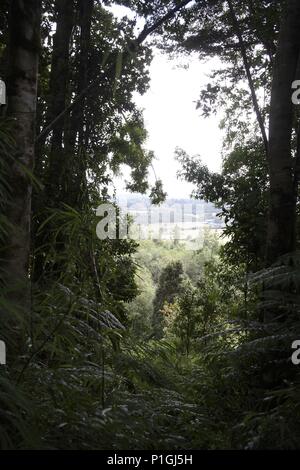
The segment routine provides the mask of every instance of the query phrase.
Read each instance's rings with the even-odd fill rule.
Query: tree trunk
[[[293,123],[292,84],[296,77],[297,65],[299,55],[300,35],[300,0],[290,0],[284,12],[274,70],[271,100],[269,138],[270,199],[268,226],[267,251],[267,265],[273,264],[277,257],[295,250],[296,242],[296,201],[294,185],[294,173],[291,142]]]
[[[81,199],[85,196],[86,176],[87,167],[85,154],[88,150],[89,142],[89,123],[86,114],[86,108],[87,100],[84,96],[80,106],[74,109],[70,118],[70,129],[66,144],[67,153],[66,158],[67,164],[64,169],[65,174],[64,178],[67,182],[65,194],[63,195],[64,201],[71,205],[81,207],[82,203]],[[90,61],[89,52],[91,48],[91,34],[92,20],[94,8],[94,0],[79,0],[79,5],[80,47],[78,72],[77,77],[77,96],[79,96],[89,83],[89,69]],[[73,155],[77,155],[75,159],[69,160]]]
[[[67,96],[69,81],[69,69],[70,47],[71,36],[74,24],[74,1],[66,0],[56,0],[57,21],[56,32],[54,37],[50,84],[49,116],[48,121],[50,122],[65,109],[67,102]],[[54,201],[58,201],[60,197],[62,180],[62,167],[64,164],[64,151],[63,147],[64,127],[63,123],[59,122],[53,129],[53,133],[51,141],[51,148],[49,160],[49,184],[47,188],[47,201],[50,205]]]
[[[41,281],[42,276],[48,271],[45,265],[45,250],[38,250],[39,246],[46,245],[49,241],[49,233],[52,230],[48,227],[38,235],[39,226],[45,219],[44,210],[50,208],[57,208],[61,200],[62,184],[64,184],[62,176],[62,165],[64,164],[65,154],[64,142],[65,136],[65,123],[63,119],[53,127],[50,139],[50,152],[45,146],[47,135],[37,143],[36,149],[39,162],[37,173],[38,178],[45,182],[45,190],[43,194],[35,193],[33,203],[34,214],[39,216],[35,218],[35,225],[33,228],[33,250],[36,251],[34,259],[33,274],[34,281]],[[52,122],[59,113],[67,106],[69,90],[69,76],[70,46],[74,22],[74,0],[56,0],[55,5],[55,11],[56,31],[53,38],[53,46],[49,90],[47,101],[46,123]],[[61,249],[63,245],[63,240],[58,240],[57,250]],[[46,171],[41,163],[44,159],[46,162]]]
[[[40,0],[11,0],[9,27],[10,32],[9,45],[9,56],[7,82],[7,98],[8,104],[6,116],[14,120],[12,133],[16,146],[16,152],[14,160],[10,167],[9,183],[12,191],[12,198],[7,211],[7,217],[13,228],[10,233],[9,244],[5,251],[4,270],[4,278],[11,293],[11,298],[22,306],[28,306],[29,301],[28,288],[28,274],[30,246],[31,206],[32,185],[30,176],[33,172],[34,162],[35,123],[37,94],[38,62],[40,48]]]

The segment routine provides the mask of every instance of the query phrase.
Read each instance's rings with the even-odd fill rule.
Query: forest
[[[300,448],[300,200],[300,1],[290,0],[0,0],[0,450],[220,450],[294,450]],[[136,95],[144,95],[151,85],[150,66],[157,52],[168,57],[214,61],[215,67],[194,104],[202,118],[209,122],[218,113],[223,136],[221,172],[213,171],[201,158],[181,148],[174,148],[174,159],[180,167],[177,184],[191,183],[193,200],[213,204],[223,225],[221,235],[210,228],[203,229],[202,247],[192,250],[175,234],[168,241],[155,236],[140,240],[136,237],[120,236],[122,217],[113,182],[124,166],[129,170],[126,192],[145,196],[159,209],[168,196],[158,174],[153,185],[149,176],[155,164],[155,153],[147,146],[148,132],[142,109],[136,104]],[[100,216],[97,207],[114,208],[116,236],[110,236],[107,211]],[[104,236],[99,236],[99,224],[105,227]],[[125,15],[114,14],[120,6]],[[134,218],[127,216],[128,227]]]

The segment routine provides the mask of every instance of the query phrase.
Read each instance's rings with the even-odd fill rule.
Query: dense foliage
[[[298,0],[279,2],[266,0],[218,1],[124,0],[119,2],[88,0],[8,0],[0,4],[0,74],[8,83],[8,105],[1,106],[0,129],[0,338],[7,346],[7,366],[0,365],[0,449],[226,449],[298,448],[300,436],[300,371],[291,361],[292,344],[300,335],[300,281],[298,195],[300,150],[299,141],[299,112],[290,99],[291,81],[298,78],[300,10]],[[142,113],[134,102],[134,93],[143,94],[148,88],[153,45],[174,56],[196,54],[202,58],[218,58],[219,65],[200,94],[198,106],[208,119],[217,107],[223,112],[224,145],[222,173],[213,173],[196,157],[190,157],[182,148],[175,152],[182,167],[181,176],[195,186],[194,197],[214,203],[226,225],[221,237],[206,229],[202,248],[194,251],[178,240],[99,240],[95,231],[99,220],[95,210],[100,204],[110,202],[117,208],[113,180],[124,164],[131,170],[127,190],[147,194],[156,205],[166,197],[161,180],[151,189],[147,177],[155,155],[146,147],[147,135]],[[115,5],[128,7],[137,19],[114,17]]]

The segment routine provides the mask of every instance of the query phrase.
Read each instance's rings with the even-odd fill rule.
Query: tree
[[[137,339],[146,338],[150,336],[152,331],[153,303],[155,292],[155,287],[151,273],[146,267],[140,267],[136,275],[136,281],[138,289],[138,294],[134,300],[127,305],[128,317],[130,330]]]
[[[10,5],[9,28],[10,35],[8,48],[7,95],[8,104],[6,113],[6,117],[13,120],[13,126],[11,131],[15,144],[14,160],[10,164],[9,184],[12,189],[12,197],[7,208],[7,218],[11,225],[9,244],[6,249],[4,264],[4,271],[7,285],[9,290],[13,291],[13,299],[21,307],[30,308],[28,285],[30,242],[31,210],[32,179],[35,157],[35,126],[38,74],[38,65],[40,49],[40,0],[29,0],[26,4],[20,0],[12,0]]]
[[[164,32],[166,39],[163,47],[170,51],[198,51],[201,57],[207,56],[218,56],[225,66],[212,73],[212,82],[202,91],[199,105],[205,115],[209,115],[221,104],[225,105],[226,119],[222,122],[227,131],[227,144],[231,145],[237,141],[245,143],[248,136],[259,130],[264,146],[264,151],[269,173],[269,200],[265,264],[270,265],[279,256],[295,250],[297,235],[296,208],[298,197],[299,162],[298,153],[299,142],[298,119],[291,101],[291,90],[293,81],[299,78],[299,40],[297,32],[299,28],[299,4],[296,0],[285,2],[275,2],[250,0],[238,2],[230,0],[222,2],[207,2],[194,4],[189,11],[185,11],[181,23],[172,22],[167,24]],[[269,116],[269,140],[267,136],[265,121]],[[263,102],[259,98],[263,91],[268,98]],[[243,100],[243,115],[241,116],[240,101]],[[246,91],[243,81],[246,77],[248,87]],[[248,123],[253,123],[253,114],[256,121],[254,127]]]
[[[181,262],[171,262],[161,272],[156,293],[153,304],[153,326],[156,337],[162,337],[163,333],[163,320],[161,311],[165,303],[172,303],[181,290],[182,286],[183,278],[183,267]]]
[[[267,258],[267,263],[271,264],[280,256],[296,250],[296,206],[298,198],[299,170],[298,170],[300,158],[299,150],[299,130],[297,136],[297,145],[295,158],[292,146],[292,139],[294,120],[294,111],[291,97],[293,80],[299,79],[300,41],[298,32],[300,27],[300,3],[296,0],[289,0],[284,7],[282,14],[282,21],[275,63],[271,97],[269,136],[269,153],[268,157],[270,180],[270,201],[268,225]]]
[[[56,2],[51,12],[56,29],[52,45],[51,30],[47,29],[46,19],[47,10],[43,22],[43,54],[44,58],[39,91],[39,113],[38,128],[42,130],[51,125],[49,131],[45,133],[41,131],[37,139],[38,159],[35,174],[42,184],[44,189],[38,188],[34,195],[34,230],[32,236],[35,250],[34,259],[34,279],[39,280],[42,276],[49,275],[45,261],[48,255],[46,248],[49,244],[49,234],[55,227],[45,223],[49,216],[49,209],[61,209],[65,204],[79,211],[97,207],[99,202],[99,193],[103,195],[102,202],[107,197],[108,187],[113,185],[111,175],[118,172],[122,164],[127,164],[132,170],[132,189],[144,192],[148,190],[147,175],[153,153],[145,150],[144,145],[147,136],[141,114],[133,102],[132,95],[134,91],[145,92],[148,85],[148,80],[146,68],[151,57],[148,48],[141,52],[141,57],[132,61],[132,67],[120,65],[120,58],[126,42],[133,34],[133,24],[128,20],[117,21],[101,4],[85,2]],[[97,93],[82,94],[99,74],[103,74],[102,80],[97,83],[98,87]],[[64,235],[61,231],[56,240],[56,251],[64,252],[66,242]],[[80,103],[68,112],[63,112],[80,97]],[[64,270],[63,265],[58,265],[52,273]],[[44,66],[46,59],[51,63],[50,74],[48,65]],[[62,113],[64,119],[55,119]],[[122,74],[122,81],[118,75]]]
[[[57,0],[55,4],[56,31],[53,40],[53,46],[51,68],[51,72],[49,82],[49,90],[47,116],[47,120],[51,121],[64,110],[68,102],[69,85],[70,75],[70,59],[72,43],[71,38],[72,32],[75,25],[75,6],[74,1],[62,0],[64,1]],[[51,207],[55,206],[55,201],[61,199],[61,189],[62,181],[65,176],[64,169],[67,166],[65,161],[66,157],[64,149],[66,142],[64,132],[64,126],[60,123],[53,128],[53,132],[51,140],[51,146],[49,154],[49,166],[46,189],[47,196],[46,203]]]
[[[222,248],[223,255],[233,265],[244,265],[247,271],[255,271],[263,266],[265,258],[268,202],[268,169],[263,147],[260,142],[253,140],[244,145],[236,144],[233,150],[224,157],[222,170],[220,174],[211,172],[202,163],[200,158],[191,158],[183,150],[177,149],[177,158],[182,165],[181,176],[197,186],[192,194],[198,199],[203,199],[212,203],[220,210],[219,215],[225,222],[224,234],[228,239]]]
[[[198,326],[200,322],[200,312],[198,306],[198,291],[192,284],[190,281],[186,281],[182,287],[181,293],[176,299],[174,303],[175,313],[171,326],[171,330],[180,341],[181,343],[181,347],[187,356],[189,356],[191,349],[191,341],[195,338]]]

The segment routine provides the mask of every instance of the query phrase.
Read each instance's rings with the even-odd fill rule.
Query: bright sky
[[[175,147],[180,147],[191,155],[199,154],[204,162],[211,170],[218,171],[221,167],[221,153],[222,133],[218,126],[221,117],[202,118],[200,110],[196,110],[196,102],[199,98],[201,89],[208,81],[207,77],[214,67],[213,62],[201,63],[196,56],[186,59],[169,60],[166,55],[156,52],[150,70],[151,85],[149,91],[144,96],[136,95],[135,99],[138,106],[144,110],[145,125],[149,135],[147,143],[147,148],[154,151],[156,158],[153,165],[157,176],[162,180],[169,197],[189,197],[193,186],[177,179],[176,175],[179,167],[174,158]],[[119,192],[124,192],[124,182],[128,177],[128,173],[125,169],[123,178],[118,178],[114,181]],[[155,181],[154,174],[150,170],[150,183]],[[190,65],[187,69],[178,66],[183,63]]]

